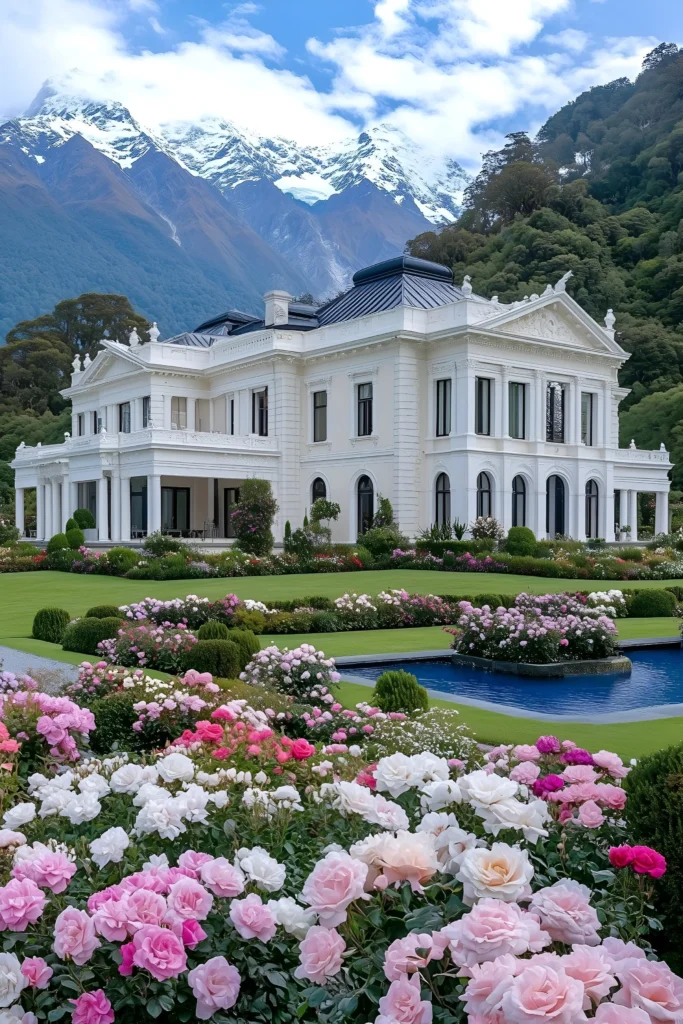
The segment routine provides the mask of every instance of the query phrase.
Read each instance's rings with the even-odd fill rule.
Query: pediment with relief
[[[138,372],[138,368],[130,363],[127,359],[119,357],[115,354],[107,352],[102,359],[94,360],[92,366],[87,374],[82,373],[74,379],[74,384],[84,383],[88,385],[116,379],[129,376]]]
[[[545,307],[532,313],[513,319],[493,328],[498,332],[558,343],[565,343],[578,347],[595,349],[604,347],[586,330],[571,324],[554,309]]]

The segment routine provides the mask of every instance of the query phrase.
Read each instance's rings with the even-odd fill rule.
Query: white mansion
[[[539,294],[508,305],[474,295],[468,277],[457,287],[448,268],[404,255],[355,273],[351,290],[320,307],[297,303],[281,290],[267,293],[263,319],[230,310],[192,331],[162,342],[155,324],[145,345],[133,331],[129,345],[106,339],[94,360],[75,358],[71,386],[61,393],[72,401],[72,429],[63,444],[18,448],[15,459],[17,523],[24,532],[24,490],[37,488],[37,538],[44,539],[61,530],[76,507],[89,507],[95,515],[100,541],[125,542],[159,529],[186,536],[230,537],[230,513],[245,477],[268,478],[280,505],[275,537],[281,540],[286,519],[296,528],[314,499],[324,495],[342,506],[332,537],[351,542],[368,527],[379,493],[390,498],[402,530],[412,538],[433,522],[456,519],[469,524],[479,515],[494,515],[504,526],[527,525],[538,535],[615,538],[615,523],[635,529],[637,492],[656,492],[656,531],[668,530],[668,452],[618,448],[618,405],[628,392],[617,385],[617,370],[629,356],[614,339],[614,317],[610,309],[601,327],[565,291],[567,277]]]

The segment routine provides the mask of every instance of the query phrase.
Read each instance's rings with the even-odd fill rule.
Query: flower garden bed
[[[618,655],[596,659],[591,659],[541,664],[533,664],[522,662],[503,661],[455,653],[451,655],[451,663],[457,667],[471,667],[500,674],[508,674],[532,678],[563,678],[569,675],[630,674],[632,670],[632,664],[628,656]]]

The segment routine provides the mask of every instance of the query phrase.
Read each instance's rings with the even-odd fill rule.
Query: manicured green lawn
[[[312,596],[338,597],[347,591],[374,594],[382,590],[404,588],[412,592],[441,594],[514,593],[524,592],[546,593],[626,585],[618,583],[551,579],[500,574],[456,573],[406,569],[349,573],[156,582],[54,572],[19,573],[0,575],[0,591],[2,598],[2,616],[0,620],[0,637],[30,637],[33,616],[38,609],[49,605],[63,607],[74,616],[81,615],[92,605],[105,603],[124,604],[150,596],[167,599],[191,593],[216,598],[232,591],[241,597],[261,600],[290,599]],[[629,582],[628,587],[665,587],[669,581]]]

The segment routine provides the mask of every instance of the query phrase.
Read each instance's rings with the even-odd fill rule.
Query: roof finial
[[[153,322],[152,327],[148,329],[148,333],[151,343],[157,342],[160,335],[160,332],[157,325],[157,322]]]
[[[129,345],[131,348],[140,346],[140,338],[137,332],[135,326],[130,333],[128,337]]]
[[[633,450],[637,449],[636,448],[635,440],[632,438],[629,445],[629,449]]]
[[[83,366],[85,370],[86,369],[90,366],[92,361],[89,353],[86,352],[83,362]]]
[[[465,275],[462,284],[461,288],[462,292],[465,297],[471,297],[473,289],[472,288],[470,275]]]
[[[566,272],[554,286],[554,293],[561,293],[566,291],[566,285],[568,281],[573,275],[573,271],[570,270]]]
[[[614,327],[616,319],[612,308],[609,308],[606,315],[604,319],[605,327],[608,334],[613,338],[614,336]]]
[[[76,353],[72,362],[73,373],[78,374],[82,371],[81,363],[81,359],[80,354]]]

